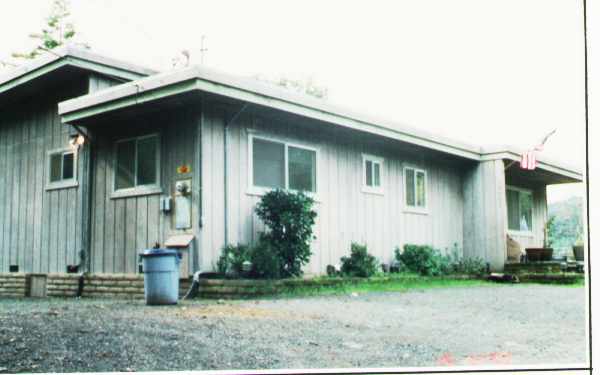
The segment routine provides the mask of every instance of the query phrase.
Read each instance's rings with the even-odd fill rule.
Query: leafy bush
[[[269,192],[262,197],[255,210],[257,215],[270,230],[262,235],[262,240],[268,242],[279,259],[279,273],[281,277],[301,276],[302,272],[301,267],[308,262],[311,255],[310,242],[313,238],[313,232],[312,228],[317,214],[312,208],[314,204],[314,200],[301,192],[295,193],[277,189]]]
[[[452,271],[457,274],[474,275],[482,275],[486,273],[486,266],[484,262],[479,258],[464,258],[455,263],[452,264]]]
[[[280,259],[277,253],[268,240],[265,239],[262,234],[257,244],[251,248],[250,257],[252,264],[252,277],[263,279],[276,279],[281,277],[281,270],[282,268]]]
[[[378,264],[377,259],[367,252],[367,246],[355,243],[351,243],[351,253],[349,258],[345,256],[341,258],[341,273],[348,276],[363,277],[371,277],[377,272]]]
[[[461,257],[461,253],[459,249],[458,244],[455,243],[451,252],[450,258],[451,270],[454,274],[475,275],[482,275],[486,273],[486,265],[484,261],[480,258],[465,258]]]
[[[239,245],[227,245],[223,247],[221,255],[217,262],[217,270],[220,274],[230,276],[237,277],[242,274],[242,266],[245,261],[250,261],[251,249],[245,245],[237,244]]]
[[[407,244],[403,246],[405,250],[401,252],[399,248],[395,248],[395,254],[396,260],[400,262],[405,266],[407,270],[426,276],[437,276],[447,274],[451,272],[450,258],[444,256],[437,250],[427,245],[421,245]]]

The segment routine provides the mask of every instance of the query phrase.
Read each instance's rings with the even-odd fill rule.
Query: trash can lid
[[[159,249],[154,248],[152,249],[148,249],[144,250],[142,254],[139,254],[143,257],[167,256],[178,256],[178,251],[170,249]]]

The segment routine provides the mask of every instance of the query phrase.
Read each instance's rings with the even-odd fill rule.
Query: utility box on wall
[[[191,218],[192,206],[191,179],[177,181],[175,185],[175,229],[188,229],[192,227]]]

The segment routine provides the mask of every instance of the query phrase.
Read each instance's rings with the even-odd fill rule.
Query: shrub
[[[271,246],[270,242],[265,239],[262,234],[258,242],[258,243],[251,248],[250,257],[252,264],[252,277],[264,279],[276,279],[281,277],[281,270],[282,268],[280,259],[275,249]]]
[[[221,274],[229,276],[237,277],[242,274],[242,266],[245,261],[250,261],[250,250],[249,246],[237,244],[239,245],[227,245],[222,248],[222,252],[217,262],[217,271]]]
[[[257,215],[270,230],[262,235],[262,240],[267,241],[279,259],[279,273],[281,277],[300,276],[302,272],[301,267],[308,262],[311,255],[310,242],[313,238],[313,232],[312,228],[317,214],[312,208],[314,204],[314,200],[301,192],[295,193],[277,189],[269,192],[262,197],[255,210]]]
[[[376,258],[367,252],[367,246],[355,243],[351,243],[351,253],[349,258],[345,256],[340,259],[342,264],[341,269],[342,274],[347,276],[364,277],[371,277],[377,272],[378,264]]]
[[[481,275],[485,274],[486,270],[486,265],[484,261],[480,258],[465,258],[461,257],[460,250],[457,243],[455,243],[451,252],[450,260],[451,264],[451,268],[452,272],[457,274],[476,275]]]
[[[422,245],[406,244],[403,251],[401,253],[399,247],[395,249],[396,260],[400,262],[405,266],[407,270],[426,276],[435,276],[447,274],[451,272],[451,263],[449,257],[444,256],[437,250],[427,245]]]

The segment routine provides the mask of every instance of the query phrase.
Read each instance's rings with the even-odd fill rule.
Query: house
[[[581,172],[564,164],[541,159],[533,172],[519,168],[520,151],[511,147],[483,148],[343,109],[251,80],[242,79],[197,66],[160,73],[73,48],[64,48],[0,79],[0,273],[65,273],[68,266],[81,264],[92,273],[137,274],[138,250],[187,238],[185,273],[212,270],[225,243],[251,243],[264,228],[252,210],[262,194],[272,188],[303,190],[315,197],[318,214],[311,262],[306,267],[307,273],[324,273],[327,265],[336,263],[349,252],[351,241],[366,243],[370,252],[386,263],[392,260],[394,247],[408,243],[429,244],[441,249],[459,248],[465,257],[481,257],[495,270],[502,270],[507,258],[507,233],[525,247],[542,245],[546,215],[546,186],[583,180]]]

